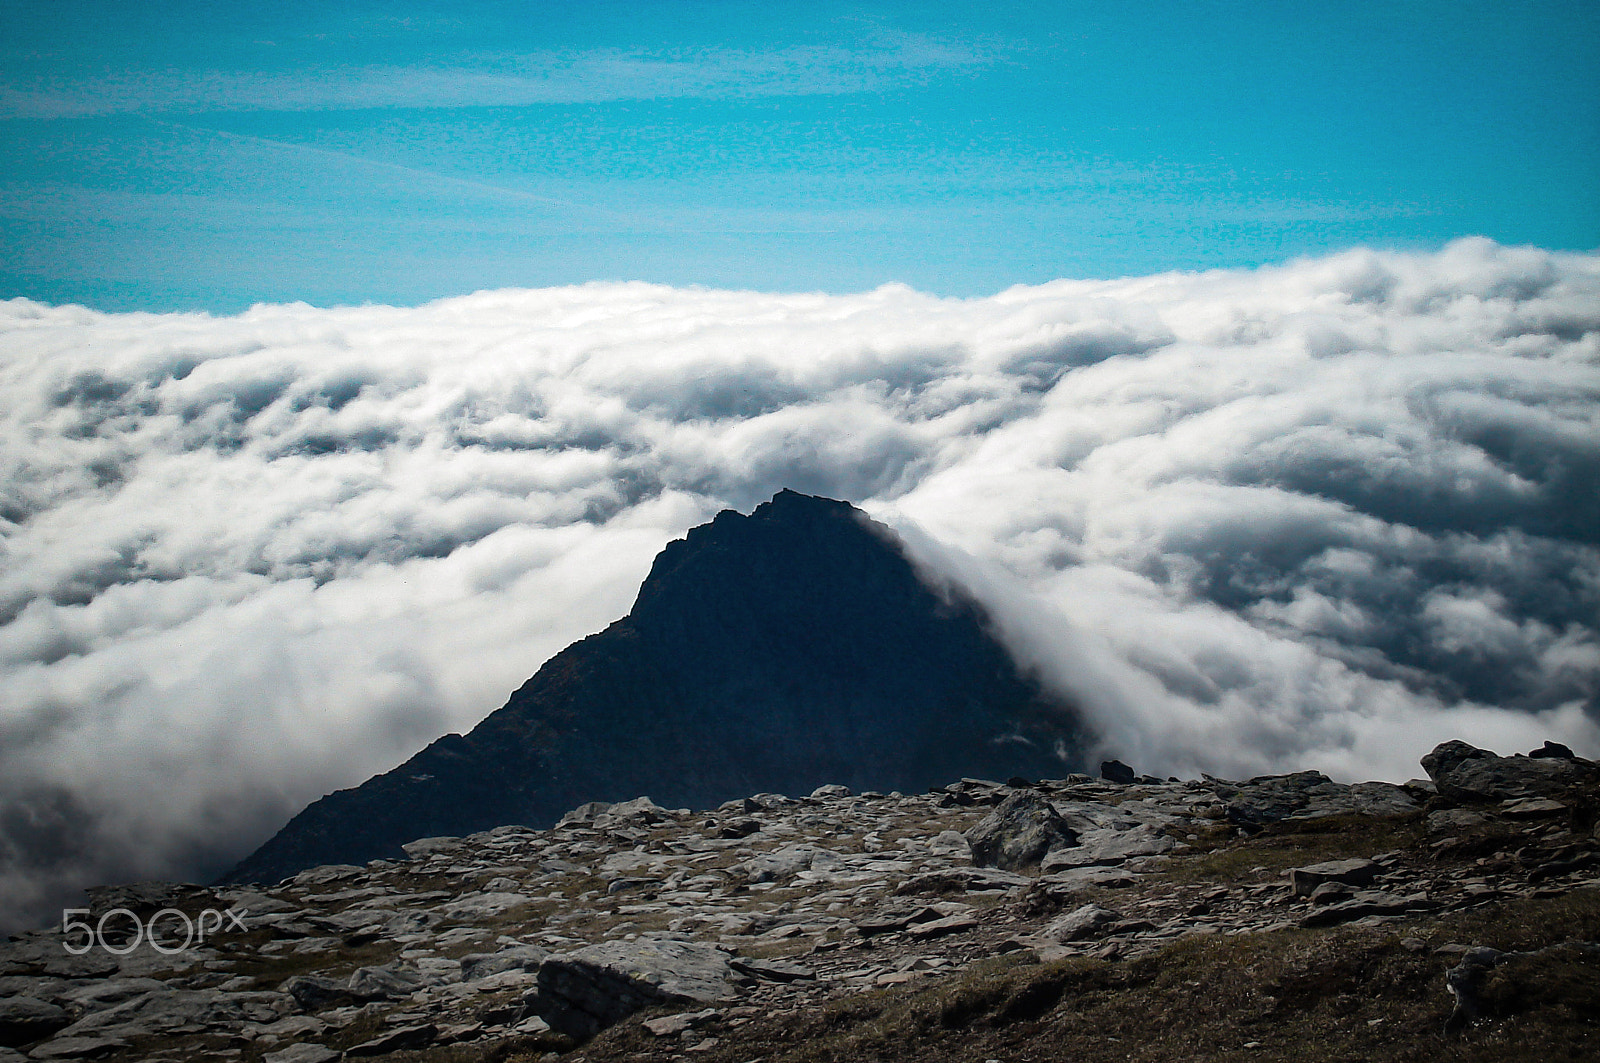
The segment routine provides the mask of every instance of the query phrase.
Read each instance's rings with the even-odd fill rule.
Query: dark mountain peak
[[[655,560],[629,616],[636,621],[660,600],[675,608],[687,604],[680,596],[693,600],[706,588],[743,580],[756,573],[767,573],[775,578],[787,574],[797,581],[806,578],[818,566],[853,555],[883,554],[885,544],[895,542],[889,529],[872,521],[848,502],[806,495],[785,489],[747,515],[723,509],[709,523],[690,529],[684,538],[667,543]],[[761,589],[770,589],[772,580],[766,580]]]
[[[807,793],[825,782],[878,790],[916,790],[962,776],[1058,776],[1073,768],[1081,740],[1076,715],[1022,672],[988,632],[982,610],[963,593],[931,589],[919,576],[892,532],[845,502],[785,490],[747,515],[726,510],[660,551],[629,615],[559,653],[467,736],[447,736],[395,770],[314,803],[229,876],[231,880],[276,879],[317,863],[361,861],[398,852],[402,842],[429,835],[462,835],[509,822],[542,827],[583,802],[650,796],[667,806],[708,807],[751,792]]]

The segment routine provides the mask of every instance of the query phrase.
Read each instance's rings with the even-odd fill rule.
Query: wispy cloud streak
[[[38,80],[0,85],[0,117],[52,118],[123,113],[156,114],[253,111],[310,111],[376,108],[453,108],[613,102],[628,100],[833,95],[879,91],[920,82],[943,73],[975,68],[995,60],[981,48],[918,35],[898,34],[865,46],[799,45],[762,51],[721,48],[659,53],[637,50],[599,50],[472,57],[463,61],[410,65],[379,65],[301,69],[286,73],[259,70],[161,71],[131,72],[84,81]]]

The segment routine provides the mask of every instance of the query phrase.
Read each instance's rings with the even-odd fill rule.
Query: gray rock
[[[1428,814],[1426,822],[1429,833],[1443,833],[1451,831],[1467,830],[1480,826],[1489,820],[1486,814],[1466,809],[1441,809]]]
[[[1131,767],[1117,760],[1102,762],[1100,769],[1100,779],[1120,785],[1132,785],[1136,780],[1136,774]]]
[[[771,852],[761,854],[734,866],[729,870],[742,874],[751,883],[784,881],[803,871],[810,869],[822,850],[812,845],[791,843]]]
[[[534,1010],[555,1030],[583,1039],[643,1008],[664,1003],[713,1003],[731,998],[735,992],[727,980],[731,971],[728,955],[714,947],[672,938],[643,937],[634,941],[610,941],[549,958],[540,967]]]
[[[47,975],[69,979],[79,979],[98,978],[117,973],[121,968],[122,964],[117,957],[97,949],[93,949],[89,952],[81,955],[61,954],[52,955],[45,959],[40,968]]]
[[[42,1000],[56,1002],[67,999],[67,994],[72,991],[74,984],[66,980],[49,976],[9,975],[0,977],[0,1000],[15,996],[32,997]]]
[[[439,913],[446,919],[471,921],[496,916],[513,908],[530,903],[531,898],[521,893],[505,892],[487,892],[464,895],[454,902],[443,907]]]
[[[280,991],[289,994],[301,1007],[310,1012],[318,1012],[333,1008],[361,1002],[357,996],[350,991],[347,980],[342,982],[318,975],[297,975],[284,980],[279,987]]]
[[[1041,872],[1047,874],[1074,867],[1107,866],[1120,864],[1131,858],[1164,854],[1177,847],[1176,840],[1147,826],[1142,825],[1130,830],[1096,828],[1082,832],[1079,846],[1057,850],[1047,855],[1041,863]]]
[[[1102,936],[1122,921],[1122,917],[1116,912],[1091,904],[1087,904],[1054,919],[1039,932],[1040,937],[1052,942],[1061,943],[1090,939]]]
[[[1308,896],[1312,904],[1320,906],[1342,902],[1351,899],[1357,893],[1353,887],[1337,881],[1328,881],[1316,886]]]
[[[959,913],[924,922],[914,922],[906,928],[906,933],[914,940],[927,940],[976,928],[980,922],[973,914]]]
[[[302,888],[321,885],[360,875],[365,869],[359,866],[339,864],[340,865],[325,865],[308,869],[297,874],[290,881],[296,886]]]
[[[611,806],[610,802],[594,801],[583,804],[563,815],[556,827],[579,826],[592,824],[598,816],[607,811]]]
[[[1293,869],[1288,872],[1293,892],[1299,896],[1310,896],[1319,885],[1329,882],[1335,882],[1354,887],[1366,886],[1374,881],[1381,868],[1373,861],[1361,859],[1330,861]]]
[[[734,956],[728,961],[734,971],[764,980],[783,983],[816,979],[816,974],[813,969],[801,964],[784,960]]]
[[[397,1028],[346,1050],[344,1058],[358,1058],[385,1055],[399,1051],[423,1048],[432,1043],[439,1032],[435,1025],[426,1023],[405,1026]]]
[[[1034,867],[1051,851],[1070,847],[1078,844],[1078,836],[1046,800],[1031,790],[1015,791],[965,834],[975,864],[1015,872]]]
[[[494,953],[474,954],[463,957],[460,962],[463,981],[475,981],[510,970],[536,971],[540,965],[550,954],[549,950],[533,945],[523,945],[506,948]]]
[[[347,987],[352,995],[363,1000],[387,1000],[404,999],[423,987],[425,980],[417,970],[396,964],[358,968],[350,977]]]
[[[700,1011],[680,1013],[648,1020],[641,1024],[656,1037],[667,1037],[678,1036],[686,1031],[713,1019],[720,1017],[722,1013],[716,1009],[705,1009]]]
[[[465,840],[459,837],[441,836],[418,839],[404,844],[400,847],[413,860],[423,859],[437,854],[457,852],[467,845]]]
[[[58,1036],[30,1050],[27,1057],[32,1060],[91,1059],[127,1047],[127,1040],[111,1037]]]
[[[1327,927],[1371,916],[1396,916],[1412,912],[1432,910],[1438,907],[1436,903],[1420,897],[1402,897],[1378,891],[1360,891],[1348,900],[1317,909],[1302,918],[1299,925],[1306,928]]]
[[[265,1054],[262,1058],[264,1063],[330,1063],[340,1058],[341,1052],[322,1045],[303,1043],[290,1046],[281,1050]]]
[[[294,1015],[266,1024],[254,1024],[245,1028],[244,1035],[263,1043],[270,1043],[287,1039],[319,1036],[327,1031],[327,1024],[315,1017],[303,1015]]]
[[[626,825],[656,824],[672,819],[671,813],[654,802],[647,795],[625,802],[614,804],[595,816],[593,823],[597,829],[611,829]]]
[[[1501,808],[1501,814],[1512,819],[1534,819],[1561,816],[1569,811],[1568,806],[1560,802],[1544,798],[1526,798],[1507,802]]]
[[[0,1000],[0,1046],[15,1047],[47,1037],[69,1025],[71,1020],[66,1010],[57,1005],[32,997],[18,996]]]
[[[1138,875],[1119,867],[1085,867],[1065,870],[1041,876],[1036,882],[1054,893],[1068,893],[1093,888],[1115,888],[1133,885],[1138,879]]]
[[[1593,763],[1577,758],[1549,757],[1502,757],[1460,741],[1443,742],[1421,760],[1422,765],[1436,785],[1441,795],[1459,801],[1482,801],[1558,795],[1582,781],[1595,777],[1597,770]]]

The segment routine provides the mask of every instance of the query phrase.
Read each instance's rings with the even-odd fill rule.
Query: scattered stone
[[[718,1009],[705,1009],[699,1011],[682,1013],[646,1020],[642,1025],[657,1038],[676,1037],[693,1028],[714,1019],[720,1018],[722,1014]]]
[[[1314,771],[1253,779],[1112,783],[1081,776],[1033,782],[965,779],[927,794],[851,795],[844,787],[818,787],[802,800],[762,793],[709,813],[662,809],[647,799],[577,808],[551,831],[512,826],[464,838],[421,838],[393,862],[312,869],[276,886],[218,890],[153,883],[120,895],[131,909],[175,898],[240,907],[257,937],[247,958],[222,943],[182,955],[65,956],[53,931],[0,942],[0,1041],[28,1047],[36,1059],[80,1059],[138,1050],[163,1062],[215,1056],[311,1063],[340,1055],[319,1042],[359,1022],[366,1032],[350,1059],[466,1042],[487,1058],[530,1036],[561,1048],[644,1008],[660,1008],[644,1026],[680,1056],[715,1040],[725,1049],[738,1035],[691,1033],[714,1018],[729,1029],[875,987],[888,989],[946,978],[981,956],[1020,952],[1016,961],[1143,957],[1186,935],[1269,934],[1293,928],[1394,924],[1402,949],[1463,960],[1467,946],[1431,947],[1423,912],[1487,907],[1507,899],[1559,897],[1599,885],[1600,835],[1592,834],[1593,786],[1462,800],[1431,784],[1336,784]],[[1419,817],[1425,801],[1430,842],[1367,859],[1327,861],[1291,869],[1285,890],[1267,868],[1230,861],[1225,882],[1208,870],[1194,887],[1185,860],[1218,820],[1231,819],[1243,837],[1279,823],[1331,815]],[[1477,772],[1585,771],[1589,762],[1558,755],[1500,758],[1465,747],[1434,766],[1447,781]],[[1540,983],[1537,956],[1495,964],[1478,992],[1492,1010],[1500,978],[1512,993]],[[273,992],[257,991],[257,961],[301,971]],[[337,961],[368,941],[381,958],[351,973]],[[1271,849],[1278,837],[1221,843]],[[1126,888],[1113,911],[1107,889]],[[429,889],[442,876],[459,888]],[[0,1063],[21,1055],[0,1047]]]

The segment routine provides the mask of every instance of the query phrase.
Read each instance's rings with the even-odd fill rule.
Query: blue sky
[[[1592,0],[1432,3],[930,3],[522,2],[278,4],[0,1],[0,294],[115,309],[236,311],[258,301],[415,303],[479,289],[627,279],[752,289],[854,291],[897,280],[941,295],[981,295],[1018,283],[1266,263],[1356,245],[1417,249],[1469,234],[1566,250],[1600,247],[1600,14]]]

